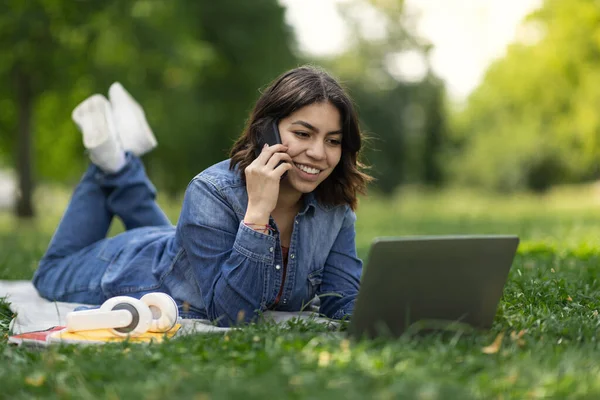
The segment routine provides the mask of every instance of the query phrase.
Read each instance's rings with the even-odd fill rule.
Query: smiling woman
[[[211,319],[222,326],[251,321],[261,312],[267,310],[300,311],[317,295],[334,294],[322,297],[320,312],[333,319],[348,318],[352,313],[360,282],[362,262],[356,255],[355,230],[357,195],[363,192],[371,177],[362,172],[358,157],[362,141],[357,116],[351,100],[337,82],[323,70],[312,67],[300,67],[283,74],[266,89],[257,102],[244,131],[232,148],[231,158],[210,167],[193,178],[187,188],[177,226],[172,226],[155,203],[155,192],[138,157],[157,145],[141,108],[121,86],[111,90],[110,103],[100,95],[93,95],[74,110],[73,117],[82,131],[92,164],[78,186],[34,277],[34,283],[42,296],[54,300],[99,304],[112,296],[127,295],[138,298],[149,292],[165,292],[175,298],[182,316]],[[112,238],[105,237],[113,215],[124,220],[127,231]],[[261,146],[268,129],[278,129],[281,143]]]

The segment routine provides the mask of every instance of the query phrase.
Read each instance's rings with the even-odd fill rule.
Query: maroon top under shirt
[[[283,265],[283,273],[281,285],[277,296],[273,305],[273,307],[277,306],[283,293],[286,276],[288,259],[289,249],[289,247],[281,246],[282,251]]]

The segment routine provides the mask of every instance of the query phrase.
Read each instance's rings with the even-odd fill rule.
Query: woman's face
[[[293,161],[293,168],[288,171],[286,181],[292,188],[302,193],[309,193],[315,190],[319,184],[329,176],[340,161],[342,153],[342,134],[341,117],[337,108],[328,102],[319,102],[304,107],[294,112],[279,122],[279,129],[282,143],[288,146],[288,153]]]

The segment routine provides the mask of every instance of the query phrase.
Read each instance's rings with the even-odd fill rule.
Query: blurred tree
[[[527,18],[519,33],[517,42],[510,46],[505,57],[490,66],[482,83],[469,98],[465,109],[457,115],[454,123],[453,148],[450,152],[453,178],[458,182],[477,185],[498,190],[530,189],[542,192],[554,183],[574,182],[598,178],[600,173],[600,54],[600,9],[596,3],[585,0],[546,0],[541,8]]]
[[[293,53],[295,44],[291,28],[284,23],[284,8],[275,0],[256,0],[249,2],[234,0],[213,1],[209,0],[187,1],[186,10],[195,21],[196,34],[212,47],[211,58],[204,68],[193,71],[201,82],[190,93],[193,97],[170,108],[170,114],[156,126],[161,137],[169,136],[163,143],[174,139],[176,144],[156,153],[162,171],[167,174],[159,182],[173,193],[180,192],[194,174],[227,156],[229,149],[242,130],[247,117],[260,93],[260,89],[284,71],[297,65],[297,59]],[[188,123],[176,125],[179,118]]]
[[[0,99],[3,109],[0,119],[0,142],[3,156],[11,157],[17,168],[19,193],[16,205],[16,214],[21,217],[31,217],[34,213],[31,197],[33,191],[32,126],[35,105],[45,91],[53,91],[63,94],[72,74],[84,68],[84,60],[80,56],[85,53],[90,33],[85,30],[85,16],[98,11],[102,2],[91,2],[79,3],[79,7],[73,7],[71,3],[57,0],[51,1],[34,0],[30,1],[7,0],[0,4],[0,64],[0,74],[4,81],[12,84],[0,86]],[[77,36],[71,33],[77,31]]]
[[[182,190],[193,175],[209,165],[224,158],[230,145],[239,134],[259,88],[284,70],[296,64],[291,31],[284,23],[283,10],[276,0],[259,0],[251,2],[197,0],[133,0],[72,3],[64,0],[38,0],[26,2],[10,0],[0,6],[0,75],[14,85],[0,88],[0,104],[4,109],[0,116],[0,157],[14,159],[21,182],[17,211],[20,216],[32,215],[33,170],[42,179],[72,179],[81,174],[81,166],[86,162],[79,135],[70,119],[71,110],[83,99],[95,92],[105,93],[112,81],[119,81],[141,102],[161,145],[146,161],[156,183],[174,193]]]
[[[402,1],[368,0],[354,0],[343,3],[341,10],[350,28],[352,38],[347,50],[343,54],[322,62],[342,78],[357,103],[364,128],[371,139],[367,147],[366,157],[372,166],[378,188],[386,193],[392,192],[401,183],[416,182],[439,186],[443,180],[443,172],[438,160],[445,136],[444,97],[443,84],[432,73],[428,60],[429,44],[414,33],[414,27]]]

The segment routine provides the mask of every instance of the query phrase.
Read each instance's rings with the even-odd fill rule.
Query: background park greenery
[[[434,186],[469,186],[498,192],[545,191],[552,185],[593,181],[599,177],[600,121],[597,105],[600,100],[600,23],[600,9],[587,0],[547,0],[523,22],[518,38],[489,69],[480,85],[461,106],[447,100],[443,84],[429,68],[419,79],[406,79],[395,61],[406,54],[421,55],[426,62],[432,45],[414,33],[414,24],[400,0],[349,0],[340,4],[352,36],[344,53],[320,59],[299,53],[292,29],[284,23],[284,9],[274,0],[173,1],[125,0],[68,2],[60,0],[8,1],[0,3],[0,75],[6,84],[0,86],[0,164],[16,172],[19,190],[16,212],[29,217],[36,209],[31,200],[37,184],[74,184],[87,162],[78,133],[69,117],[72,108],[91,93],[105,93],[111,82],[120,80],[143,105],[161,146],[145,159],[152,179],[166,193],[178,195],[194,174],[227,156],[227,151],[242,129],[246,118],[261,89],[282,71],[306,63],[322,65],[343,81],[357,102],[365,132],[372,138],[364,155],[377,179],[373,192],[389,194],[408,182]],[[366,32],[361,16],[368,7],[376,16],[385,34],[375,37]]]
[[[446,96],[443,84],[429,68],[420,80],[406,79],[391,61],[409,51],[427,58],[432,46],[414,33],[414,23],[399,0],[348,0],[342,4],[343,14],[353,34],[346,52],[323,59],[300,54],[292,31],[284,22],[284,9],[274,0],[131,0],[119,1],[7,0],[0,4],[0,91],[0,166],[15,171],[20,191],[15,208],[0,213],[0,279],[29,279],[67,202],[69,193],[87,164],[80,136],[69,117],[73,107],[93,92],[105,93],[111,82],[120,81],[141,102],[161,145],[144,159],[151,176],[163,195],[158,198],[173,221],[177,221],[182,190],[194,175],[225,156],[262,88],[283,70],[306,63],[322,65],[343,81],[357,102],[365,132],[371,137],[364,157],[377,179],[369,197],[362,198],[358,213],[357,238],[360,256],[366,260],[373,237],[433,234],[517,233],[522,241],[491,331],[487,333],[368,342],[349,342],[342,332],[329,333],[316,326],[252,326],[225,336],[203,336],[178,339],[159,346],[112,345],[100,348],[58,347],[42,353],[12,348],[0,340],[0,385],[3,395],[16,398],[133,397],[263,398],[276,395],[294,398],[395,398],[598,398],[598,310],[600,306],[600,226],[598,177],[600,168],[600,7],[587,0],[548,0],[524,21],[519,39],[489,68],[481,84],[462,105],[453,104]],[[386,31],[385,36],[375,38],[365,33],[360,20],[366,6],[374,9]],[[0,301],[0,335],[6,335],[11,314],[5,302]],[[485,347],[504,334],[502,346]]]
[[[441,172],[436,163],[444,130],[443,93],[442,83],[429,72],[420,82],[406,83],[395,79],[387,67],[389,56],[410,50],[426,54],[428,45],[410,33],[401,22],[403,10],[400,3],[355,1],[345,4],[345,17],[355,33],[353,42],[345,53],[329,59],[308,58],[299,54],[293,33],[284,21],[284,9],[275,0],[243,1],[232,0],[218,1],[110,1],[73,3],[59,0],[22,2],[15,0],[0,4],[0,76],[12,84],[0,87],[0,158],[6,166],[15,166],[20,178],[20,195],[17,210],[22,215],[29,215],[34,207],[30,200],[35,183],[73,183],[80,175],[87,161],[82,149],[80,136],[70,118],[72,108],[93,92],[105,93],[112,81],[120,81],[143,105],[161,146],[145,160],[154,183],[166,193],[179,194],[196,173],[227,156],[227,151],[243,128],[247,116],[263,87],[285,70],[306,63],[321,64],[346,83],[360,109],[365,129],[374,139],[367,155],[382,190],[390,192],[408,177],[415,181],[441,182]],[[374,41],[363,37],[359,23],[361,7],[374,7],[388,27],[387,37]]]

